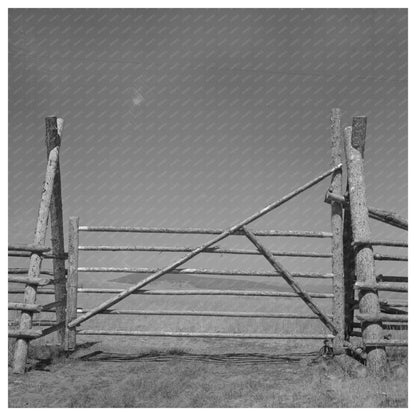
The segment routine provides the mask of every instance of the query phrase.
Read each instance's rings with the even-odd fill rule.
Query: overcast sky
[[[353,115],[367,115],[366,180],[369,205],[394,210],[407,218],[407,10],[326,10],[275,9],[261,10],[125,10],[30,9],[9,11],[9,240],[20,244],[32,241],[45,165],[44,116],[55,114],[65,119],[61,156],[65,233],[69,216],[79,216],[82,225],[120,225],[224,228],[251,214],[330,167],[329,115],[332,107],[342,108],[344,125],[350,124]],[[329,180],[254,224],[252,228],[330,230],[329,207],[323,201]],[[192,245],[205,239],[123,235],[82,235],[82,243],[139,244],[154,242],[163,245]],[[108,256],[85,256],[85,262],[93,265],[148,266],[163,265],[180,254],[169,256],[126,254],[107,264]],[[269,243],[274,249],[329,250],[329,241],[281,239]],[[269,267],[263,260],[241,257],[235,260],[214,258],[235,268]],[[405,240],[407,234],[371,221],[373,236]],[[288,259],[286,263],[293,269],[312,265]],[[329,264],[325,262],[311,268],[330,272]],[[388,270],[405,270],[405,265],[387,265]],[[228,246],[251,247],[232,239]]]

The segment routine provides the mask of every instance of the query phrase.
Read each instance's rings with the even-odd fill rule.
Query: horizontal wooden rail
[[[408,304],[409,303],[404,300],[400,299],[397,299],[387,300],[384,299],[379,301],[380,307],[383,308],[396,308],[400,307],[404,308],[408,308]],[[358,301],[354,301],[354,308],[358,310]]]
[[[405,283],[408,282],[408,276],[399,276],[385,275],[379,274],[381,275],[377,275],[376,280],[379,282],[401,282]]]
[[[383,329],[391,331],[399,331],[408,330],[408,324],[406,323],[397,323],[381,322]],[[354,322],[353,325],[354,328],[361,329],[362,324],[360,323],[362,322]],[[361,337],[362,335],[360,334],[359,336]]]
[[[9,268],[8,270],[8,274],[18,274],[25,275],[28,273],[28,269],[26,268]],[[39,274],[42,275],[54,276],[53,271],[43,270],[41,270]]]
[[[379,246],[402,247],[408,248],[408,242],[404,241],[381,240],[362,240],[360,241],[355,241],[351,244],[354,246],[366,245]]]
[[[147,227],[98,226],[80,226],[78,231],[89,232],[124,232],[147,233],[160,233],[183,234],[198,234],[219,235],[223,233],[223,229],[188,228],[171,228]],[[265,236],[294,237],[317,238],[331,238],[333,233],[327,232],[305,231],[295,231],[289,230],[285,231],[277,230],[258,230],[253,232],[257,236]],[[237,231],[232,234],[235,235],[242,235],[241,231]]]
[[[49,285],[52,281],[53,283],[53,279],[45,278],[31,278],[24,276],[11,276],[13,277],[8,277],[8,282],[11,283],[19,283],[37,286],[44,286]]]
[[[291,313],[282,313],[260,312],[250,312],[204,311],[182,311],[160,310],[150,311],[152,310],[125,310],[110,309],[100,312],[100,314],[121,315],[138,315],[161,316],[204,316],[227,317],[256,318],[270,318],[305,319],[318,319],[317,315],[311,315]],[[85,313],[89,312],[89,309],[78,308],[76,313]]]
[[[29,329],[23,330],[18,329],[14,330],[9,329],[8,332],[8,337],[11,338],[33,339],[34,339],[38,338],[42,336],[42,330]]]
[[[37,294],[48,295],[54,295],[55,293],[54,289],[52,288],[40,288],[37,290]],[[11,294],[23,294],[25,291],[24,287],[10,287],[12,288],[8,288],[8,293]]]
[[[408,315],[396,315],[381,313],[377,315],[363,314],[359,314],[359,313],[354,316],[360,321],[371,322],[376,322],[380,321],[385,322],[408,322]]]
[[[275,334],[255,334],[233,333],[204,333],[182,332],[157,332],[135,331],[126,331],[118,330],[120,331],[100,330],[78,330],[77,335],[106,335],[155,337],[175,337],[210,338],[228,338],[251,339],[315,339],[319,340],[324,339],[332,339],[334,335],[328,334],[329,335],[309,334],[311,335],[303,334],[298,335],[292,334],[283,335]]]
[[[22,257],[27,258],[31,256],[31,253],[23,251],[9,251],[8,254],[9,257]],[[66,260],[68,257],[67,253],[63,253],[65,254],[63,256],[59,256],[52,254],[43,253],[42,256],[43,259],[62,259]]]
[[[210,295],[219,296],[258,296],[281,297],[289,297],[298,298],[297,294],[293,292],[267,291],[255,291],[221,290],[143,290],[140,289],[132,293],[136,295],[175,295],[173,296],[182,295],[201,295],[206,296]],[[79,288],[77,293],[115,293],[121,293],[124,289],[102,288]],[[333,294],[329,293],[319,293],[309,292],[309,295],[314,298],[333,298]]]
[[[384,261],[408,261],[408,256],[400,255],[388,255],[376,253],[374,254],[374,258],[375,260]]]
[[[57,301],[44,305],[33,304],[23,303],[9,302],[8,305],[8,309],[11,310],[23,310],[29,312],[37,313],[50,311],[57,306],[59,306],[65,303],[65,302],[61,300],[62,301]]]
[[[408,230],[408,221],[396,213],[391,211],[382,210],[372,207],[368,207],[368,216],[373,219],[380,221],[401,229]],[[329,203],[333,201],[341,203],[345,206],[347,203],[344,196],[335,194],[328,191],[325,197],[325,202]]]
[[[155,246],[80,246],[77,248],[81,251],[134,251],[157,252],[191,252],[195,250],[195,247],[177,247]],[[272,254],[276,256],[291,257],[301,257],[324,258],[331,258],[333,254],[329,253],[306,252],[288,251],[273,251]],[[226,254],[253,255],[261,255],[258,251],[254,250],[238,249],[228,249],[217,247],[209,247],[201,253],[213,254],[211,253]]]
[[[395,283],[381,282],[374,285],[368,284],[364,282],[356,282],[355,284],[355,288],[360,289],[376,290],[381,291],[402,292],[408,292],[408,285],[405,283]]]
[[[381,306],[392,307],[402,307],[407,308],[409,303],[401,299],[393,299],[391,300],[380,300],[380,304]]]
[[[260,272],[256,271],[224,270],[206,269],[183,268],[185,269],[175,269],[169,272],[172,274],[191,274],[212,275],[247,276],[276,277],[282,276],[276,272],[268,272],[264,271]],[[98,272],[103,273],[107,272],[118,273],[156,273],[161,269],[143,268],[134,268],[102,267],[78,267],[78,272]],[[320,273],[308,273],[294,272],[292,275],[299,278],[316,278],[333,279],[333,273],[328,273],[324,274]]]
[[[139,290],[133,293],[135,295],[158,295],[175,296],[179,295],[200,296],[207,296],[211,295],[216,296],[247,296],[290,297],[298,298],[297,294],[290,292],[268,291],[245,291],[223,290]],[[124,289],[100,288],[79,288],[78,293],[114,294],[121,293]],[[315,298],[332,299],[334,294],[328,293],[319,293],[309,292],[310,296]],[[54,295],[55,293],[53,289],[41,288],[36,293],[43,295]],[[24,288],[10,288],[8,292],[10,294],[20,294],[24,293]]]
[[[11,251],[22,251],[32,253],[32,252],[39,253],[47,252],[51,250],[51,249],[52,248],[41,245],[29,244],[17,244],[13,245],[8,245],[8,250]]]
[[[406,340],[382,340],[384,341],[374,342],[367,342],[366,345],[368,347],[378,346],[383,347],[407,347],[408,345],[408,341]]]
[[[56,325],[56,321],[54,320],[40,319],[42,320],[35,319],[32,321],[32,325],[35,326],[48,327]]]
[[[25,303],[8,302],[8,309],[11,310],[18,310],[23,311],[36,313],[40,313],[42,309],[41,305]]]

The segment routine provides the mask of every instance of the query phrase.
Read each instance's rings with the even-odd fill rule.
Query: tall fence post
[[[65,351],[73,351],[76,347],[76,327],[70,328],[68,327],[68,323],[77,318],[77,301],[78,279],[78,269],[79,225],[79,217],[70,217],[69,224],[68,262],[67,296],[66,319],[66,332]]]
[[[338,349],[342,348],[345,337],[345,298],[344,281],[343,258],[342,223],[342,204],[333,200],[331,203],[331,220],[332,242],[332,257],[333,289],[334,294],[333,303],[333,322],[338,331],[334,339],[334,347]],[[334,108],[331,113],[331,146],[332,166],[334,167],[342,163],[341,113],[339,108]],[[330,186],[330,191],[337,194],[342,194],[342,170],[336,170],[333,174]]]
[[[367,117],[353,117],[352,127],[345,128],[344,140],[348,175],[350,208],[353,237],[354,241],[371,240],[364,178],[363,157],[365,144]],[[376,283],[373,250],[370,244],[358,245],[355,254],[355,269],[357,281],[375,287]],[[379,300],[377,290],[370,288],[360,289],[359,296],[359,308],[361,314],[368,314],[372,316],[378,316],[380,312]],[[386,353],[384,348],[380,346],[366,347],[367,357],[367,365],[370,372],[374,374],[382,374],[386,367]],[[362,321],[362,337],[364,344],[373,342],[376,346],[382,339],[382,325],[381,321],[370,322]]]
[[[62,204],[60,168],[58,159],[58,163],[55,177],[51,202],[49,212],[51,227],[51,240],[53,259],[54,286],[55,294],[55,301],[59,302],[56,307],[56,323],[59,324],[66,321],[65,313],[66,285],[64,238]],[[45,118],[46,136],[46,141],[47,157],[49,157],[50,152],[56,147],[60,148],[63,125],[64,120],[54,116]],[[58,337],[58,341],[63,347],[65,340],[65,328],[63,326],[57,333]]]
[[[34,239],[34,245],[45,245],[49,210],[53,189],[54,178],[56,173],[57,163],[59,159],[59,149],[55,147],[49,156],[39,209],[37,222]],[[23,374],[25,370],[29,344],[29,339],[22,338],[18,338],[16,344],[14,354],[13,373],[19,374]],[[29,265],[28,274],[28,279],[38,278],[40,274],[40,270],[42,261],[42,255],[38,252],[32,252]],[[23,332],[32,328],[32,318],[33,312],[27,311],[21,311],[19,330]],[[37,285],[31,284],[27,284],[24,293],[24,303],[29,304],[35,304],[37,293]]]

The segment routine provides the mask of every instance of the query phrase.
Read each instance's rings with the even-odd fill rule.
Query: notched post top
[[[62,133],[64,120],[55,116],[45,117],[46,137],[46,144],[48,153],[55,147],[61,145],[61,135]]]
[[[351,141],[352,147],[360,151],[362,155],[364,154],[365,144],[366,133],[367,121],[367,116],[357,116],[353,117],[352,128],[352,134]]]

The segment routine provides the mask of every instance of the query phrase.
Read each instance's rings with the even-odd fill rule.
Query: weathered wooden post
[[[60,168],[58,159],[58,163],[55,177],[51,202],[49,210],[51,229],[51,240],[53,259],[53,265],[55,301],[59,302],[56,307],[56,324],[65,322],[66,277],[65,268],[64,236],[63,225],[61,185]],[[64,120],[53,116],[45,118],[46,134],[46,141],[47,157],[49,157],[50,152],[56,147],[60,148]],[[65,328],[63,327],[57,333],[59,342],[63,347],[65,340]]]
[[[354,242],[371,240],[366,197],[366,191],[364,179],[363,158],[365,144],[367,117],[354,117],[352,127],[347,127],[344,131],[344,141],[347,164],[351,218],[353,237]],[[371,244],[363,244],[356,247],[355,258],[355,269],[357,281],[369,285],[359,291],[359,305],[360,313],[379,317],[380,309],[379,300],[376,285],[373,250]],[[366,347],[367,357],[367,365],[370,372],[374,374],[380,374],[385,371],[386,363],[386,357],[385,348],[378,346]],[[379,343],[382,339],[382,321],[362,321],[362,336],[364,344],[369,343]]]
[[[79,243],[79,217],[71,217],[69,221],[69,232],[68,255],[68,267],[67,290],[66,324],[65,351],[71,351],[75,350],[76,344],[76,327],[70,328],[68,327],[68,323],[77,318],[77,301],[78,279],[78,257],[79,249],[78,251]]]
[[[45,245],[49,209],[52,196],[55,175],[59,158],[59,148],[55,147],[49,155],[45,179],[43,186],[37,221],[33,245]],[[17,339],[14,356],[13,372],[19,374],[24,373],[26,364],[29,344],[29,338],[22,337]],[[31,254],[28,272],[28,280],[39,278],[42,259],[42,253],[35,251]],[[32,329],[32,319],[33,311],[22,310],[19,329],[22,334],[26,331]],[[35,304],[37,293],[37,285],[31,284],[27,284],[24,293],[24,304]]]
[[[355,302],[354,290],[355,278],[355,263],[352,242],[353,244],[350,207],[349,209],[349,203],[344,205],[343,232],[343,259],[344,277],[345,299],[345,328],[346,338],[348,341],[353,330],[353,325]],[[347,193],[349,188],[347,183]]]
[[[334,348],[339,349],[343,347],[343,342],[345,338],[345,301],[344,278],[343,261],[342,220],[342,215],[343,211],[341,202],[331,201],[331,219],[332,241],[332,261],[333,283],[333,291],[334,295],[333,302],[333,322],[338,331],[334,339]],[[342,163],[342,156],[341,115],[340,109],[332,109],[331,116],[331,145],[332,166],[334,167]],[[342,170],[338,170],[333,173],[330,187],[330,191],[337,194],[342,194]]]

